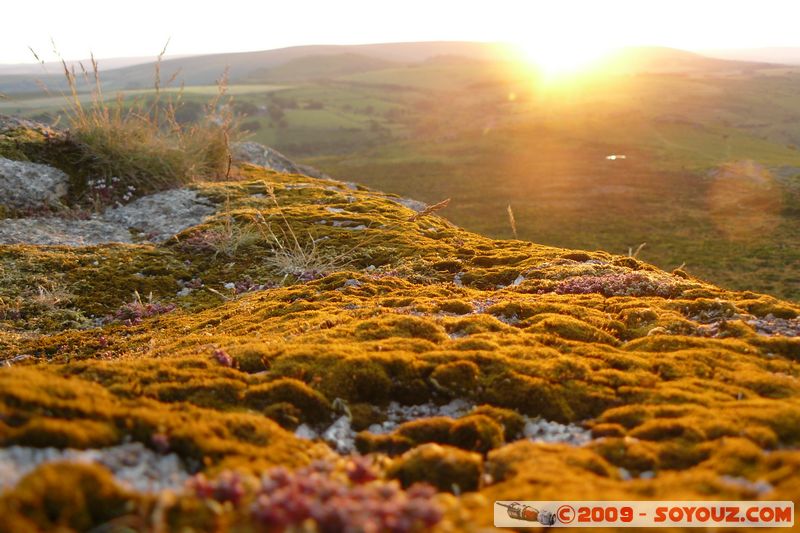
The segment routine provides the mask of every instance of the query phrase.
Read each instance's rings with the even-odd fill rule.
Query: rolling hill
[[[495,237],[512,237],[506,208],[512,205],[518,237],[556,246],[632,252],[645,243],[638,256],[668,270],[683,265],[694,274],[731,288],[753,288],[786,298],[800,299],[800,237],[796,230],[800,215],[800,100],[796,93],[800,70],[781,65],[720,60],[678,50],[655,48],[625,49],[609,60],[609,67],[553,84],[542,81],[533,67],[510,60],[506,50],[480,43],[404,43],[341,47],[313,46],[261,52],[181,58],[164,62],[165,74],[181,66],[188,81],[211,82],[229,62],[235,107],[250,137],[334,175],[433,203],[452,197],[446,216],[465,227]],[[63,101],[12,94],[0,103],[0,112],[52,119]],[[109,71],[110,87],[151,83],[152,64]],[[198,110],[216,89],[210,85],[189,85],[183,100]],[[626,155],[626,159],[606,159],[613,154]],[[147,96],[146,88],[129,93]]]
[[[322,45],[302,46],[262,51],[191,56],[163,60],[161,67],[165,78],[177,72],[180,80],[189,86],[214,84],[227,69],[230,83],[242,83],[283,81],[288,82],[372,71],[395,64],[417,64],[438,57],[459,57],[488,62],[517,61],[516,54],[508,45],[493,43],[459,42],[417,42],[358,45]],[[762,68],[762,64],[712,59],[693,53],[667,48],[648,48],[634,47],[621,50],[601,65],[605,67],[628,72],[688,72]],[[52,89],[63,88],[64,81],[58,64],[46,74],[31,69],[19,74],[20,66],[5,66],[10,73],[6,74],[0,65],[0,91],[7,93],[36,93],[41,91],[39,80]],[[103,69],[103,79],[107,91],[152,88],[154,64],[136,59],[137,64],[119,68]],[[122,60],[106,60],[102,62],[116,67]]]

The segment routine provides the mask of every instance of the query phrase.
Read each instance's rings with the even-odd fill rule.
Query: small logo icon
[[[530,522],[537,522],[543,525],[550,526],[555,524],[556,517],[552,512],[545,510],[540,510],[533,507],[515,502],[508,504],[495,502],[500,506],[505,508],[510,518]]]
[[[569,505],[563,505],[558,508],[556,512],[556,516],[559,521],[564,524],[569,524],[574,520],[575,516],[575,511],[573,507]]]

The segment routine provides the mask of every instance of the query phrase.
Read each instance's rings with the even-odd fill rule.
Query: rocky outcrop
[[[17,117],[0,114],[0,135],[11,133],[17,131],[24,130],[31,131],[46,137],[57,135],[56,134],[55,130],[41,123]]]
[[[185,207],[164,217],[178,217],[209,199],[219,211],[167,242],[75,248],[0,245],[0,445],[0,472],[21,480],[0,494],[0,514],[13,530],[51,530],[74,515],[71,501],[32,499],[32,490],[61,495],[80,487],[89,518],[71,527],[84,531],[127,516],[160,517],[152,508],[154,500],[170,506],[170,524],[146,522],[140,529],[227,530],[220,523],[260,529],[326,522],[328,514],[274,517],[287,484],[302,504],[321,513],[339,512],[322,494],[347,494],[351,505],[377,505],[370,491],[396,498],[386,516],[409,516],[401,502],[414,501],[422,481],[452,495],[424,496],[442,508],[412,530],[424,531],[441,519],[441,531],[463,531],[462,524],[490,527],[492,501],[534,492],[542,499],[582,499],[599,494],[622,501],[645,497],[797,500],[800,468],[799,306],[750,292],[732,292],[697,280],[680,270],[670,274],[630,257],[559,249],[517,240],[493,240],[463,230],[436,216],[417,214],[386,195],[337,182],[243,166],[237,181],[200,183],[195,188],[142,199],[97,218],[119,226],[164,228],[155,215],[177,204]],[[159,487],[175,488],[165,477],[185,472],[164,461],[171,453],[192,475],[182,491],[151,493],[142,489],[152,474]],[[123,453],[149,466],[136,473],[120,468],[116,458]],[[87,467],[68,448],[80,448],[99,462]],[[46,457],[30,448],[49,447]],[[220,510],[199,515],[195,509]]]
[[[464,230],[402,199],[345,183],[242,165],[235,181],[203,183],[142,198],[86,220],[19,219],[30,236],[46,220],[70,239],[85,230],[132,240],[138,230],[150,243],[76,247],[0,246],[0,478],[0,518],[8,531],[97,530],[121,523],[138,530],[270,530],[341,525],[337,531],[389,530],[404,522],[410,531],[458,531],[491,527],[492,501],[534,494],[541,500],[605,498],[618,500],[661,499],[797,500],[800,496],[800,306],[753,292],[734,292],[697,280],[681,269],[668,273],[629,256],[561,249],[518,240],[494,240]],[[176,240],[166,237],[191,224]]]
[[[231,152],[232,156],[235,161],[249,163],[280,172],[294,174],[301,174],[316,178],[328,179],[329,177],[317,169],[307,165],[297,164],[276,150],[256,142],[248,141],[242,142],[232,143]]]
[[[107,210],[101,218],[105,221],[140,233],[152,242],[163,242],[184,229],[196,225],[215,212],[215,207],[207,200],[199,196],[195,190],[187,189],[175,189],[143,197],[123,206],[115,207]]]
[[[132,243],[131,234],[127,228],[98,219],[78,220],[72,220],[59,217],[34,217],[32,218],[6,219],[0,220],[0,244],[19,244],[83,246],[112,242]]]
[[[103,213],[84,220],[56,216],[6,219],[0,220],[0,244],[21,244],[83,246],[114,242],[129,243],[140,241],[163,242],[186,228],[199,224],[208,216],[214,213],[215,208],[209,201],[199,196],[196,191],[188,189],[177,189],[143,197],[129,204],[108,209]]]
[[[54,207],[60,205],[60,200],[67,194],[69,178],[64,172],[49,166],[25,161],[14,161],[0,156],[0,205],[17,210],[35,210],[47,207]]]

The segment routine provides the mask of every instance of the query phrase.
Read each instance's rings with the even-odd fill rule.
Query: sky
[[[140,0],[132,1],[60,0],[4,1],[1,9],[5,23],[0,34],[0,64],[33,63],[29,45],[47,60],[53,59],[51,37],[65,59],[83,59],[93,50],[97,58],[155,56],[169,37],[168,55],[176,55],[259,50],[306,44],[338,44],[438,40],[500,41],[521,44],[529,49],[569,48],[577,54],[629,45],[659,45],[694,50],[714,48],[740,48],[800,46],[800,34],[797,30],[800,0],[484,0],[263,0],[259,1],[221,0],[209,4],[182,0]]]

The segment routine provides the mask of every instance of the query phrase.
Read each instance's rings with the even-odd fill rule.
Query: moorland
[[[798,67],[714,59],[671,49],[635,49],[624,51],[589,72],[553,80],[497,48],[473,43],[408,43],[346,47],[301,47],[275,51],[166,60],[162,66],[164,73],[179,72],[184,81],[182,118],[188,121],[197,117],[222,72],[229,67],[229,88],[244,131],[253,139],[334,176],[429,202],[453,198],[444,215],[461,226],[494,237],[517,237],[549,245],[629,253],[667,269],[681,266],[693,274],[732,289],[756,289],[785,298],[800,299],[800,234],[797,230],[800,187],[800,101],[794,89],[800,77]],[[40,76],[52,89],[49,97],[27,76],[0,76],[1,112],[52,120],[64,101],[57,93],[62,75]],[[127,98],[146,97],[152,83],[152,64],[112,70],[103,75],[109,96],[120,90]],[[508,206],[512,208],[516,228],[509,223]]]

